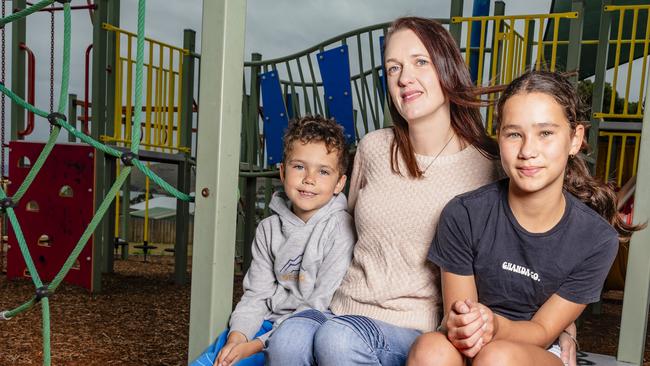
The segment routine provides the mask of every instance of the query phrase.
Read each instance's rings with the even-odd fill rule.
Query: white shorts
[[[561,349],[558,343],[553,343],[547,350],[559,358],[561,358]]]

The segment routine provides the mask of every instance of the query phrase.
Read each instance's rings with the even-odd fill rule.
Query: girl
[[[640,228],[624,224],[617,215],[614,190],[589,175],[585,162],[578,154],[585,146],[585,123],[581,118],[581,104],[573,85],[559,74],[539,71],[527,73],[512,82],[503,93],[496,106],[501,163],[508,178],[454,198],[443,210],[428,258],[441,267],[446,333],[427,333],[419,338],[410,353],[408,365],[464,365],[464,357],[474,357],[473,365],[562,365],[556,340],[565,328],[574,321],[589,303],[598,301],[604,281],[617,252],[619,241],[628,241],[632,232]]]

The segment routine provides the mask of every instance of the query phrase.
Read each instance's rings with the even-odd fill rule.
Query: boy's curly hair
[[[348,154],[346,141],[343,127],[333,119],[317,115],[313,116],[307,116],[290,121],[289,125],[285,133],[283,140],[283,162],[285,162],[290,155],[295,141],[299,141],[304,144],[312,142],[322,142],[325,144],[328,154],[335,150],[338,155],[338,170],[341,175],[346,174],[348,166]]]

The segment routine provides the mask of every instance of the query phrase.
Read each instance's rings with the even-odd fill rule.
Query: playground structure
[[[230,275],[234,251],[223,244],[234,241],[232,229],[235,223],[228,215],[235,210],[236,183],[222,174],[235,166],[228,158],[241,151],[239,190],[244,200],[245,222],[237,228],[244,238],[244,264],[251,260],[245,244],[250,242],[255,224],[254,210],[257,199],[257,179],[265,179],[267,200],[271,191],[271,178],[277,177],[277,135],[289,118],[309,113],[318,113],[336,116],[344,104],[354,106],[347,116],[338,117],[343,125],[351,125],[357,139],[372,130],[390,125],[382,79],[381,44],[389,24],[381,24],[346,33],[286,57],[264,60],[260,54],[253,54],[243,68],[224,56],[242,48],[244,11],[232,2],[222,5],[204,4],[204,14],[218,14],[219,23],[203,24],[202,60],[207,63],[218,63],[223,71],[202,72],[201,85],[215,85],[215,89],[201,90],[201,115],[219,116],[222,120],[215,126],[202,126],[197,160],[220,157],[213,167],[200,166],[197,177],[197,217],[196,226],[217,224],[216,233],[195,232],[195,242],[205,244],[194,247],[193,270],[202,274],[193,278],[190,333],[190,359],[198,354],[225,324],[231,309],[227,294],[231,293]],[[448,26],[475,72],[477,82],[484,86],[507,83],[529,66],[565,72],[577,71],[572,80],[591,86],[592,126],[588,140],[593,152],[588,158],[594,173],[625,188],[624,200],[629,211],[632,206],[630,192],[635,192],[634,214],[640,222],[650,214],[647,204],[650,173],[643,169],[649,142],[642,139],[643,104],[647,101],[648,53],[650,42],[649,4],[641,1],[555,2],[551,14],[504,16],[505,4],[497,0],[493,16],[462,17],[463,1],[451,1],[450,18],[438,20]],[[648,268],[650,250],[642,245],[649,235],[645,231],[632,238],[628,260],[620,260],[618,286],[625,286],[624,310],[617,358],[620,363],[641,364],[645,340],[650,274]],[[242,102],[242,146],[231,143],[239,131],[223,122],[236,116],[223,106]],[[337,74],[350,70],[349,81],[332,73],[322,60],[340,55],[350,63],[338,64]],[[241,82],[230,75],[244,73],[244,87],[242,100],[226,93]],[[487,132],[493,134],[490,108],[485,113]],[[200,142],[206,134],[219,144],[207,147]],[[615,364],[614,359],[598,359],[599,364]],[[220,101],[208,107],[204,104],[209,100]],[[477,40],[472,35],[476,29],[480,30]],[[619,258],[629,250],[623,246]],[[491,100],[499,95],[487,95]],[[635,103],[631,95],[639,96]]]
[[[47,8],[52,13],[62,10],[64,15],[64,39],[60,94],[58,108],[51,106],[49,114],[24,99],[24,66],[12,69],[12,91],[0,84],[0,92],[10,97],[17,112],[12,114],[11,177],[17,181],[6,191],[0,191],[0,200],[4,215],[11,223],[8,253],[7,277],[29,277],[36,288],[34,297],[14,309],[0,312],[0,319],[8,320],[40,303],[43,314],[43,364],[50,365],[50,337],[49,298],[64,279],[98,292],[102,273],[112,270],[113,243],[106,228],[110,220],[102,220],[134,166],[169,193],[184,202],[193,201],[192,197],[167,183],[150,170],[148,161],[161,161],[179,164],[180,185],[189,186],[189,155],[191,143],[193,60],[190,50],[177,49],[181,58],[186,56],[187,80],[183,84],[181,62],[174,70],[174,55],[168,45],[148,40],[149,52],[145,123],[141,125],[145,39],[144,28],[145,1],[138,2],[138,33],[134,43],[133,35],[105,23],[108,19],[119,22],[119,2],[105,0],[84,8],[94,8],[93,102],[84,101],[83,133],[76,129],[76,106],[81,104],[72,97],[68,107],[68,89],[70,75],[71,1],[58,1],[64,6]],[[14,13],[1,19],[2,26],[13,22],[13,58],[20,61],[21,49],[25,49],[25,17],[53,4],[54,0],[46,0],[27,6],[25,1],[13,1]],[[23,109],[46,120],[50,123],[50,136],[46,144],[25,143],[19,140],[34,130],[33,116],[25,129]],[[177,280],[183,282],[186,269],[187,230],[184,238],[178,238],[176,245],[186,245],[177,255]],[[80,140],[86,144],[65,145],[55,144],[62,128],[68,132],[70,141]],[[123,113],[121,93],[123,73],[127,75],[127,105]],[[122,32],[128,36],[127,58],[121,56],[120,39]],[[30,229],[28,235],[23,234],[18,216],[24,221],[29,219]],[[152,102],[152,72],[155,68],[156,101]],[[161,49],[157,64],[152,56],[154,44]],[[186,38],[191,47],[194,34],[186,31]],[[107,29],[114,32],[113,43],[108,42]],[[116,106],[118,113],[112,117],[108,106]],[[136,60],[131,57],[132,42],[136,46]],[[111,68],[107,67],[107,58],[116,62]],[[70,124],[63,113],[69,107]],[[111,141],[113,146],[102,144],[98,140]],[[145,233],[144,253],[149,249]],[[162,52],[169,49],[169,58],[165,59]],[[33,101],[33,88],[26,99]],[[58,154],[56,159],[47,159],[51,153]],[[182,211],[187,212],[187,205],[179,205]],[[182,118],[186,123],[184,131],[181,126]],[[115,126],[105,122],[115,119]],[[95,240],[87,247],[92,234]],[[144,145],[147,150],[140,150],[141,141]],[[91,134],[86,126],[91,121]],[[176,91],[176,82],[183,87]],[[122,122],[124,112],[128,120]],[[135,81],[131,83],[134,68]],[[29,64],[33,70],[33,57]],[[124,196],[128,198],[128,185]],[[182,110],[181,103],[188,103]],[[182,117],[181,110],[188,112]],[[173,150],[180,154],[169,154]]]
[[[204,2],[203,40],[202,57],[207,66],[200,76],[202,85],[211,85],[200,92],[201,117],[207,120],[197,138],[197,158],[202,164],[197,176],[197,226],[214,230],[195,230],[194,272],[202,275],[193,277],[190,334],[190,359],[197,355],[225,323],[231,307],[234,242],[243,243],[245,264],[251,260],[247,249],[255,225],[256,179],[264,179],[270,197],[270,178],[276,176],[278,134],[289,119],[309,112],[332,115],[348,127],[350,141],[356,141],[369,131],[389,125],[381,64],[381,37],[387,32],[388,23],[343,34],[297,54],[264,62],[257,53],[245,64],[242,58],[245,3],[228,0],[221,2]],[[127,224],[122,220],[128,216],[128,188],[118,198],[118,188],[126,181],[132,164],[179,197],[175,278],[180,283],[186,281],[187,227],[182,216],[186,214],[189,188],[194,104],[192,99],[194,58],[193,31],[186,32],[183,49],[143,38],[144,20],[138,20],[138,35],[119,29],[119,1],[98,0],[94,12],[94,42],[92,46],[92,93],[86,91],[83,101],[73,95],[59,106],[59,114],[68,108],[68,122],[25,103],[24,79],[3,92],[13,98],[12,134],[25,130],[23,107],[51,121],[54,135],[62,128],[68,130],[71,142],[80,140],[96,148],[94,155],[94,198],[97,213],[113,212],[109,206],[115,196],[115,215],[107,215],[103,221],[93,217],[63,268],[77,267],[76,256],[94,230],[92,291],[99,291],[101,273],[111,271],[115,245],[122,245]],[[562,70],[583,70],[580,44],[597,47],[592,105],[594,127],[590,141],[600,157],[592,161],[595,171],[602,166],[603,177],[615,176],[619,186],[637,174],[636,214],[648,217],[647,201],[650,173],[640,169],[644,156],[640,123],[625,120],[644,117],[642,112],[650,29],[648,6],[619,7],[598,3],[599,39],[588,39],[581,34],[587,10],[583,1],[573,1],[571,11],[533,16],[503,16],[504,4],[497,1],[494,16],[462,18],[462,1],[453,1],[450,19],[442,19],[465,51],[468,65],[475,63],[478,84],[506,83],[531,64]],[[618,360],[635,363],[643,352],[644,334],[648,295],[646,290],[650,275],[628,277],[626,294],[642,297],[626,301]],[[615,96],[612,92],[608,111],[603,106],[606,70],[635,60],[638,43],[644,67],[638,80],[627,73],[623,114],[614,109]],[[159,161],[178,165],[178,186],[176,190],[157,179],[143,162]],[[633,239],[627,272],[647,268],[648,250],[639,246],[646,234],[642,232]],[[235,239],[236,181],[231,173],[238,169],[244,214]],[[19,200],[31,180],[28,174],[8,202],[5,209],[13,225],[18,225],[11,204]],[[46,312],[48,294],[42,292],[26,304],[1,316],[9,318],[40,301]],[[18,14],[3,22],[13,21],[15,45],[24,40],[25,24]],[[60,271],[46,287],[37,275],[32,277],[39,290],[53,291],[62,279]],[[640,90],[637,108],[629,108],[629,90]],[[640,29],[624,36],[625,12],[633,17],[631,29]],[[32,179],[43,163],[40,157],[32,159]],[[608,49],[616,48],[616,62],[608,67]],[[43,247],[56,238],[35,233]],[[627,60],[618,58],[626,43],[631,49]],[[242,96],[231,92],[242,86],[241,74],[246,76]],[[55,136],[42,150],[46,156],[54,146]],[[89,136],[73,129],[78,119]],[[14,65],[26,64],[14,49]],[[481,29],[478,42],[472,41],[472,29]],[[486,110],[487,129],[491,132],[491,111]],[[15,9],[25,8],[24,0],[12,2]],[[51,5],[53,1],[43,1],[27,9]],[[14,246],[24,247],[17,232]],[[609,24],[618,14],[618,28]],[[61,7],[69,17],[70,3]],[[243,120],[240,142],[238,120]],[[48,360],[50,349],[46,346],[44,362]],[[144,0],[139,1],[140,12],[144,13]],[[67,83],[59,99],[64,102]],[[242,105],[241,116],[238,109],[226,107]],[[26,271],[35,275],[34,265]],[[143,250],[149,246],[145,235]],[[618,29],[611,38],[609,29]],[[618,75],[612,81],[615,91]]]
[[[71,6],[71,10],[89,10],[94,24],[93,41],[86,50],[83,98],[78,99],[76,94],[69,94],[67,109],[68,120],[74,127],[80,122],[79,129],[95,140],[104,142],[122,153],[131,147],[131,127],[136,115],[134,101],[137,35],[119,28],[119,1],[97,1],[90,5]],[[194,64],[198,56],[194,51],[194,31],[186,30],[184,36],[184,49],[148,38],[144,39],[145,64],[144,81],[143,122],[139,136],[142,136],[139,158],[149,166],[150,161],[176,165],[179,191],[190,192],[190,166],[194,164],[191,154],[194,106],[193,97]],[[129,183],[128,179],[110,210],[116,213],[105,217],[91,239],[84,255],[92,264],[86,274],[92,276],[84,281],[85,287],[94,292],[101,292],[101,274],[113,271],[113,248],[122,248],[122,259],[128,255],[129,214]],[[12,87],[16,96],[25,97],[25,78],[28,84],[27,101],[33,104],[35,76],[34,69],[36,58],[26,44],[26,19],[18,19],[12,25],[12,59],[15,65],[24,66],[26,49],[29,56],[27,74],[24,67],[12,67]],[[187,283],[187,251],[189,220],[188,204],[177,203],[177,227],[174,248],[167,251],[176,252],[175,283]],[[111,184],[120,173],[120,166],[113,157],[100,151],[96,155],[95,173],[90,176],[91,190],[95,193],[93,201],[100,202]],[[12,141],[24,139],[34,131],[34,112],[28,113],[27,124],[19,106],[12,104]],[[144,210],[144,230],[142,241],[133,246],[146,254],[155,247],[149,240],[149,207]],[[37,267],[66,256],[71,251],[57,249],[39,257]],[[26,268],[17,252],[19,246],[9,243],[10,267],[18,262],[17,267]],[[41,1],[39,11],[48,11],[53,15],[64,7],[43,6]],[[26,2],[18,0],[12,4],[16,11],[26,7]],[[60,238],[56,241],[72,247],[74,240]],[[149,200],[150,177],[146,175],[147,205]],[[68,132],[68,141],[73,143],[81,140]],[[12,270],[10,277],[23,276],[22,272]],[[56,169],[49,161],[45,168]],[[14,180],[14,186],[23,182]],[[53,88],[51,76],[51,101]],[[30,247],[37,247],[30,242]]]

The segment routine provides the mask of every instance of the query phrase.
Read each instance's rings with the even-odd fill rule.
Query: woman
[[[451,198],[496,180],[497,145],[485,134],[479,111],[480,103],[460,51],[449,33],[439,23],[427,19],[410,17],[397,19],[386,37],[384,57],[388,89],[391,96],[390,110],[395,127],[370,133],[359,143],[352,173],[349,198],[350,210],[354,212],[358,238],[352,263],[330,306],[333,315],[309,310],[288,319],[268,341],[266,352],[269,365],[307,365],[316,362],[320,365],[357,364],[401,365],[405,363],[411,345],[422,332],[432,331],[440,324],[441,304],[438,269],[427,262],[426,257],[441,210]]]

